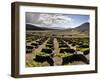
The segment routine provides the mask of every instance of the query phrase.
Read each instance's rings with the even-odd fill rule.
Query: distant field
[[[68,31],[62,30],[51,30],[53,31],[49,30],[45,30],[47,31],[27,31],[27,33],[33,32],[33,33],[41,35],[50,36],[55,35],[60,37],[64,36],[62,37],[76,37],[74,38],[79,37],[83,37],[81,38],[85,37],[89,37],[89,33],[87,32],[81,32],[72,30]],[[47,34],[49,35],[44,35]]]

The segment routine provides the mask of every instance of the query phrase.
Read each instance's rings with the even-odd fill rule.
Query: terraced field
[[[87,36],[81,37],[78,33],[78,36],[76,37],[71,34],[65,35],[61,35],[60,32],[56,31],[37,31],[33,32],[29,31],[26,34],[26,67],[32,67],[49,66],[53,66],[70,65],[80,65],[89,64],[89,37]]]

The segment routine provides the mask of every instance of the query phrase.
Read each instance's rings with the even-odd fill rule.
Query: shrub
[[[81,45],[78,47],[83,48],[89,48],[89,45]]]
[[[68,41],[68,44],[71,44],[72,42],[73,41]]]
[[[80,54],[74,54],[70,56],[68,56],[63,58],[62,62],[62,66],[63,65],[74,62],[75,61],[81,61],[87,64],[89,64],[89,60],[87,60],[87,59],[84,55]]]
[[[26,53],[32,53],[32,50],[26,50]]]
[[[52,48],[54,46],[51,44],[46,44],[46,47]]]
[[[77,44],[73,43],[72,46],[75,46]]]
[[[47,49],[45,48],[41,50],[41,52],[50,53],[52,53],[52,49]]]
[[[27,49],[33,49],[33,46],[26,46]]]
[[[73,49],[60,49],[60,53],[64,53],[65,52],[70,53],[74,53],[76,51]]]
[[[88,55],[90,51],[89,50],[90,49],[85,50],[83,53],[84,55]]]
[[[38,46],[38,43],[31,43],[31,45],[36,46]]]
[[[55,65],[54,64],[54,61],[53,60],[50,56],[46,55],[36,55],[35,59],[33,59],[34,61],[43,63],[43,62],[47,61],[50,65],[51,66]]]
[[[67,44],[61,44],[60,43],[59,48],[63,47],[70,48]]]
[[[33,49],[33,46],[26,46],[26,53],[32,53]]]

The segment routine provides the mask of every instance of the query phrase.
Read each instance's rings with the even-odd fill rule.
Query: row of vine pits
[[[48,66],[54,66],[69,65],[85,64],[89,64],[89,39],[87,38],[69,38],[63,37],[63,38],[55,36],[56,35],[52,36],[46,36],[40,35],[42,36],[36,35],[31,33],[31,34],[29,33],[27,38],[26,41],[26,66],[29,67],[33,67]]]

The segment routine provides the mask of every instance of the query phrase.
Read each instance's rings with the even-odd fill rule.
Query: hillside
[[[35,26],[37,25],[26,24],[26,30],[56,30],[54,29],[43,27]]]
[[[82,24],[79,26],[74,28],[64,29],[56,29],[44,27],[40,27],[35,25],[27,24],[26,25],[26,30],[43,30],[41,31],[50,30],[56,30],[60,32],[65,32],[65,31],[69,32],[69,33],[73,31],[74,32],[78,32],[82,33],[89,34],[89,23],[87,22],[83,24]]]
[[[89,32],[89,23],[87,22],[75,28],[75,30],[82,32]]]

